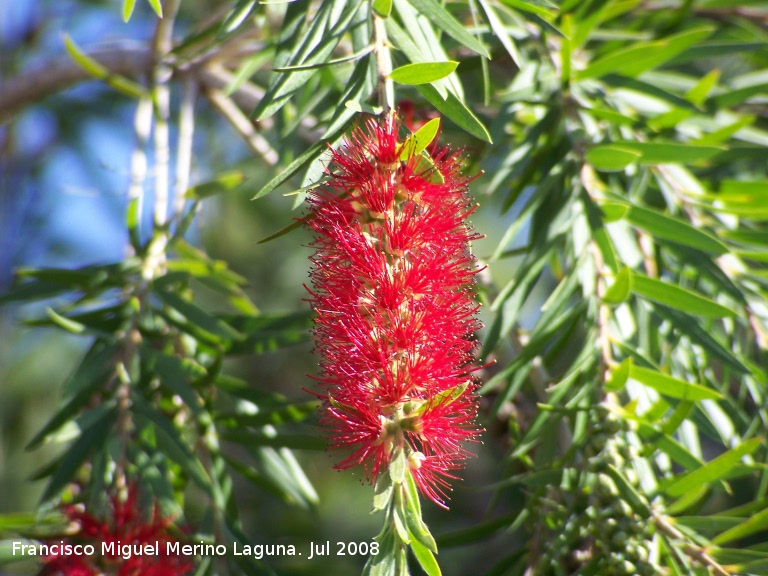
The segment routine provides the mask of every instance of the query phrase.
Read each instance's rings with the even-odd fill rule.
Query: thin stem
[[[170,112],[170,93],[169,82],[172,76],[172,69],[166,58],[172,47],[172,36],[174,20],[181,0],[168,0],[164,7],[164,17],[158,23],[153,41],[154,64],[151,89],[155,115],[154,143],[155,151],[155,186],[154,233],[145,258],[143,274],[145,279],[150,279],[163,272],[166,260],[166,253],[169,235],[167,223],[170,187],[169,169],[170,157],[168,120]]]
[[[169,0],[164,7],[164,18],[159,20],[153,43],[153,51],[155,63],[152,78],[152,89],[156,120],[154,133],[155,155],[155,214],[154,219],[156,228],[160,229],[165,226],[168,214],[169,180],[169,165],[170,157],[168,124],[170,103],[170,90],[168,85],[173,71],[166,61],[166,55],[171,50],[173,26],[180,0]]]
[[[387,34],[385,24],[385,20],[374,13],[373,16],[374,38],[374,48],[378,73],[378,95],[379,105],[386,111],[393,108],[395,103],[393,83],[390,77],[392,70],[392,64],[391,55],[387,39]]]
[[[147,98],[142,98],[138,102],[134,119],[134,127],[136,138],[136,144],[131,157],[131,180],[128,192],[128,210],[133,211],[133,216],[129,215],[128,220],[133,251],[141,250],[139,232],[144,194],[144,184],[147,173],[147,164],[146,147],[149,139],[152,123],[152,102]]]
[[[189,186],[192,161],[193,139],[195,123],[194,107],[197,95],[197,83],[187,77],[182,84],[182,95],[179,112],[179,130],[176,159],[176,182],[174,196],[174,221],[179,222],[183,216],[185,201],[185,194]]]

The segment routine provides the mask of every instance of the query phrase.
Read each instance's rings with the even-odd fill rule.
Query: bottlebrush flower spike
[[[188,557],[167,554],[167,545],[178,541],[167,533],[167,529],[171,523],[171,519],[161,517],[158,510],[154,509],[151,519],[146,520],[142,515],[137,504],[137,487],[132,484],[124,501],[114,495],[110,495],[111,517],[105,521],[98,519],[79,506],[72,505],[64,507],[64,513],[77,530],[63,538],[54,538],[46,543],[61,545],[57,549],[67,551],[66,545],[92,545],[94,555],[60,553],[46,558],[39,576],[183,576],[190,573],[195,566]],[[146,546],[152,546],[155,553],[150,553]]]
[[[360,464],[371,482],[388,469],[392,458],[404,456],[411,475],[422,493],[443,507],[449,482],[469,454],[461,445],[480,433],[474,422],[476,411],[472,333],[479,328],[472,291],[476,266],[467,244],[480,236],[471,231],[466,218],[475,210],[467,194],[468,179],[460,175],[461,156],[433,148],[431,161],[414,152],[415,138],[399,141],[400,121],[392,114],[380,121],[370,118],[347,137],[339,150],[332,151],[327,184],[311,192],[308,226],[315,231],[311,300],[315,313],[316,350],[321,355],[318,396],[324,400],[320,419],[333,447],[350,452],[335,468],[342,469]]]

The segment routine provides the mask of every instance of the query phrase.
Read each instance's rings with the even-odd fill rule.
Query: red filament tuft
[[[183,576],[193,571],[194,565],[190,558],[169,551],[179,549],[178,540],[167,533],[172,519],[161,517],[156,507],[150,518],[144,518],[138,506],[136,485],[131,485],[124,500],[115,495],[110,496],[111,516],[105,520],[97,518],[80,506],[72,505],[64,507],[63,511],[77,531],[62,538],[53,538],[45,542],[55,552],[45,557],[40,576],[92,576],[105,575],[128,576]]]
[[[315,314],[315,339],[321,357],[318,396],[324,400],[321,421],[333,447],[349,451],[337,469],[361,465],[371,482],[388,469],[390,460],[399,449],[405,452],[411,474],[422,493],[443,507],[448,484],[469,454],[461,444],[477,437],[473,348],[473,334],[479,327],[472,290],[477,266],[469,250],[469,241],[478,238],[466,221],[474,209],[467,193],[468,179],[460,175],[461,157],[446,150],[435,151],[430,158],[409,152],[410,143],[399,140],[400,123],[393,114],[380,121],[370,118],[347,137],[339,150],[332,151],[327,183],[311,193],[308,226],[315,231],[311,299]]]

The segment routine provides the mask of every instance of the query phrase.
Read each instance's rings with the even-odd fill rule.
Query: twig
[[[385,111],[394,108],[394,87],[390,75],[392,71],[392,63],[391,56],[387,40],[387,36],[384,19],[373,13],[374,40],[374,50],[376,57],[376,62],[378,73],[378,94],[379,104]]]
[[[185,203],[185,194],[189,186],[192,161],[193,140],[195,121],[194,108],[197,95],[197,84],[190,78],[185,78],[182,85],[182,95],[179,112],[179,129],[176,158],[176,182],[174,196],[174,219],[178,222],[182,219]]]
[[[268,165],[272,166],[276,165],[279,159],[277,153],[263,136],[257,132],[247,116],[239,109],[237,105],[220,90],[211,89],[205,91],[205,95],[214,107],[224,116],[253,152],[261,157]]]
[[[155,153],[155,215],[154,219],[156,228],[160,229],[165,226],[168,214],[169,180],[169,165],[170,157],[168,124],[170,101],[170,92],[168,85],[172,72],[166,61],[167,55],[172,47],[172,39],[173,27],[180,0],[167,0],[164,7],[164,17],[158,21],[153,43],[154,68],[152,78],[153,100],[155,111],[155,127],[154,131]]]
[[[139,204],[136,208],[137,218],[134,224],[136,228],[135,241],[139,242],[139,231],[144,193],[144,184],[147,172],[147,163],[146,150],[152,123],[152,104],[148,98],[141,98],[138,102],[134,119],[134,127],[136,138],[136,144],[131,156],[131,180],[128,192],[129,209],[134,200]],[[132,246],[135,251],[141,248],[137,243]]]

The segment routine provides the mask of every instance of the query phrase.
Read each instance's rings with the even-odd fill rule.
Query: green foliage
[[[194,2],[211,10],[174,13],[175,2],[148,1],[158,28],[184,18],[170,52],[154,54],[152,69],[136,78],[116,72],[65,37],[66,50],[81,70],[139,103],[136,120],[139,157],[149,148],[142,121],[159,133],[175,120],[161,106],[163,90],[190,82],[243,139],[265,170],[253,180],[247,167],[217,166],[213,176],[179,191],[180,203],[143,232],[140,196],[130,193],[125,219],[132,250],[123,261],[72,268],[22,268],[0,305],[28,305],[27,327],[55,329],[89,340],[87,351],[69,376],[53,382],[63,397],[60,407],[26,443],[31,450],[60,446],[34,477],[45,480],[41,510],[60,502],[96,502],[103,488],[132,476],[142,478],[165,507],[186,514],[198,506],[195,538],[249,544],[238,505],[241,482],[267,498],[317,514],[322,498],[295,455],[325,447],[310,424],[318,401],[270,392],[256,376],[244,380],[230,369],[237,358],[267,355],[310,340],[310,315],[298,302],[290,312],[261,311],[244,278],[187,232],[202,205],[248,193],[261,203],[277,191],[296,190],[294,209],[323,178],[327,152],[365,112],[382,112],[389,103],[381,94],[391,88],[397,103],[409,101],[420,129],[406,139],[403,156],[418,156],[438,138],[467,148],[473,193],[483,201],[475,225],[490,238],[479,243],[478,299],[483,303],[481,417],[486,428],[482,485],[489,514],[466,514],[456,523],[423,511],[402,451],[372,491],[374,509],[386,520],[364,574],[651,574],[768,574],[766,355],[768,348],[768,116],[767,111],[768,13],[761,2],[596,0],[330,1],[260,2]],[[272,573],[267,562],[229,557],[202,562],[198,574]],[[0,536],[31,534],[53,520],[22,513],[0,517]],[[302,222],[286,211],[259,247],[268,251],[274,239],[293,239]],[[180,99],[179,137],[174,156],[192,151],[181,126],[202,113]],[[467,564],[443,562],[437,547],[469,550]],[[119,17],[136,20],[135,0],[123,0]],[[145,192],[141,161],[132,165],[132,180]],[[154,162],[161,163],[169,141],[155,145]],[[0,540],[0,563],[14,561]],[[324,573],[303,564],[292,574]],[[439,518],[434,538],[424,519]],[[457,514],[467,496],[456,490]]]

